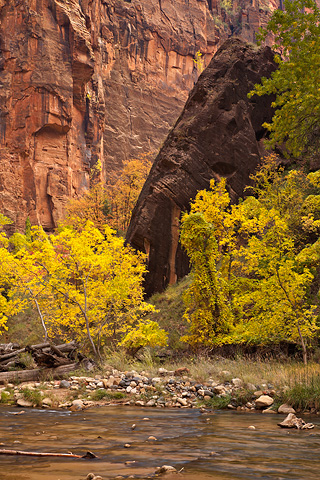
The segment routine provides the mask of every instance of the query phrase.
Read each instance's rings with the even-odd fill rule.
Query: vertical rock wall
[[[104,112],[93,112],[96,104],[86,101],[86,87],[94,72],[94,54],[83,14],[78,1],[43,0],[9,1],[2,4],[0,12],[1,25],[0,54],[0,203],[1,211],[12,219],[18,228],[22,228],[28,214],[32,223],[41,224],[48,230],[52,229],[62,215],[66,199],[88,187],[88,171],[92,154],[99,150],[99,132],[90,131],[91,117],[96,114],[95,122],[103,124]]]
[[[265,22],[270,11],[277,6],[277,1],[237,0],[130,0],[0,0],[0,211],[10,217],[20,230],[29,214],[32,223],[40,223],[48,230],[53,229],[63,214],[65,203],[69,197],[78,195],[89,186],[89,169],[100,158],[103,166],[102,177],[106,179],[120,168],[124,159],[157,149],[178,116],[199,74],[193,59],[196,52],[201,51],[206,65],[220,43],[230,35],[236,34],[253,41],[257,27]]]

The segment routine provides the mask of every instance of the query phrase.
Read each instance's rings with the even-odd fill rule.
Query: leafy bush
[[[0,403],[9,404],[7,403],[12,403],[14,399],[13,392],[13,390],[11,389],[1,390],[0,401]]]
[[[226,409],[228,405],[229,405],[231,400],[231,396],[228,394],[224,396],[215,396],[209,399],[210,400],[205,400],[204,402],[207,407],[215,409]]]
[[[118,400],[122,399],[126,397],[126,394],[122,392],[115,391],[115,392],[105,390],[107,389],[100,389],[96,390],[91,393],[91,399],[95,401],[99,401],[103,399],[106,400]]]
[[[41,406],[42,404],[43,395],[41,391],[39,390],[34,390],[27,387],[22,390],[22,392],[24,399],[32,403],[33,405],[37,406]]]

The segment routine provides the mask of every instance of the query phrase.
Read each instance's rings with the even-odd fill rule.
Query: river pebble
[[[189,375],[189,369],[182,367],[174,371],[170,371],[162,367],[158,369],[158,375],[150,375],[146,372],[128,371],[120,371],[111,367],[103,375],[91,376],[71,376],[68,380],[41,382],[43,383],[29,382],[14,387],[14,398],[17,405],[22,407],[33,406],[31,401],[23,399],[23,389],[36,390],[42,389],[42,403],[43,408],[53,407],[68,408],[73,411],[82,410],[98,403],[119,403],[147,407],[199,408],[199,403],[206,401],[209,408],[211,402],[231,396],[227,408],[234,410],[248,411],[257,409],[269,413],[267,409],[273,405],[275,393],[274,387],[270,384],[261,382],[260,386],[245,383],[241,378],[231,378],[230,372],[224,371],[219,373],[229,379],[219,383],[216,379],[212,378],[202,383],[194,381]],[[56,389],[65,390],[64,394],[55,399]],[[288,413],[283,409],[288,408],[289,414],[291,407],[282,405],[279,413]],[[244,390],[246,401],[241,405],[241,394]],[[248,400],[248,392],[252,394]],[[12,395],[8,391],[8,396]]]

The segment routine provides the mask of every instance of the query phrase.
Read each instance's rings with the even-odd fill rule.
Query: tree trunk
[[[303,361],[304,365],[307,365],[307,352],[306,345],[303,338],[300,327],[299,323],[298,325],[298,331],[300,339],[303,355]]]
[[[3,384],[7,382],[11,383],[16,381],[20,382],[35,381],[48,377],[47,378],[59,379],[63,375],[72,371],[79,367],[79,364],[73,363],[68,365],[64,365],[53,369],[52,368],[38,369],[19,371],[4,372],[0,373],[0,384]]]
[[[26,456],[55,457],[78,458],[79,459],[86,458],[90,459],[91,458],[97,458],[96,455],[89,451],[84,455],[83,456],[70,453],[57,453],[37,452],[33,452],[21,451],[4,449],[0,449],[0,455],[22,455]]]

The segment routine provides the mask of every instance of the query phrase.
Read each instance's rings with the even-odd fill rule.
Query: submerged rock
[[[306,423],[303,419],[296,417],[293,413],[289,413],[285,419],[280,423],[278,423],[278,426],[285,428],[307,429],[313,429],[314,427],[315,426],[311,423]]]
[[[172,466],[166,465],[161,466],[163,467],[157,467],[155,471],[155,473],[160,474],[170,472],[176,472],[177,470]]]

